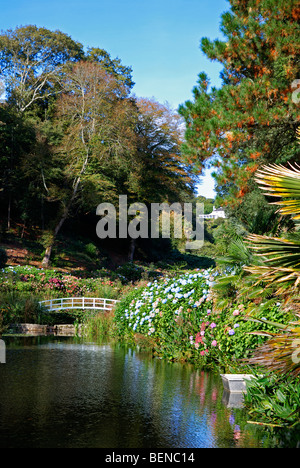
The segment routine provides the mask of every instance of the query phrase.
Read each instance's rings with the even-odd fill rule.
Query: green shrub
[[[2,294],[1,299],[1,317],[3,326],[7,326],[12,323],[40,323],[41,318],[46,311],[44,307],[39,304],[39,299],[32,297],[23,297],[19,294],[14,291],[10,293]]]
[[[255,333],[273,332],[277,330],[264,321],[287,323],[290,318],[281,310],[279,305],[266,305],[257,309],[256,315],[252,315],[252,319],[261,319],[257,322],[246,320],[246,316],[248,312],[247,305],[239,304],[220,313],[215,313],[212,304],[212,297],[210,289],[213,284],[215,273],[211,270],[202,270],[191,273],[179,274],[173,277],[168,277],[148,283],[146,287],[135,289],[123,299],[116,309],[115,318],[119,335],[133,339],[136,335],[150,336],[155,344],[155,352],[160,355],[172,360],[186,359],[200,365],[209,365],[216,364],[223,367],[240,369],[248,365],[243,360],[249,356],[252,351],[269,338]]]
[[[121,287],[121,283],[119,277],[114,283],[107,278],[95,277],[97,278],[82,278],[53,269],[42,269],[31,266],[9,266],[0,271],[1,292],[8,291],[6,292],[17,291],[22,294],[31,293],[45,299],[49,297],[91,296],[113,298],[117,298]]]
[[[126,263],[126,264],[119,266],[117,270],[117,273],[123,284],[130,282],[135,283],[133,282],[139,281],[142,277],[143,272],[143,268],[136,265],[132,263]]]
[[[259,308],[249,316],[247,305],[240,304],[233,306],[220,314],[216,321],[217,325],[216,334],[216,338],[218,343],[218,347],[224,359],[234,362],[240,361],[249,357],[253,350],[265,342],[269,336],[264,336],[263,333],[276,332],[276,328],[268,324],[267,321],[283,323],[288,323],[290,317],[280,309],[280,306],[275,304],[263,306]]]
[[[201,327],[203,320],[207,321],[211,315],[211,298],[209,292],[212,279],[210,271],[203,270],[179,275],[173,278],[168,277],[148,283],[146,287],[134,290],[116,307],[115,316],[118,332],[122,336],[132,336],[139,334],[152,337],[156,345],[156,352],[170,359],[191,359],[204,355],[199,348]],[[207,342],[203,344],[203,351],[215,345]]]
[[[88,256],[92,259],[94,259],[98,258],[99,252],[96,246],[92,243],[89,243],[85,245],[85,251]]]
[[[252,421],[262,424],[273,425],[285,428],[290,427],[294,427],[297,432],[299,441],[299,436],[300,422],[299,418],[300,414],[300,391],[299,378],[294,379],[288,376],[280,377],[274,374],[270,373],[247,382],[247,392],[244,399],[246,407],[247,407]],[[289,437],[293,436],[290,432]]]

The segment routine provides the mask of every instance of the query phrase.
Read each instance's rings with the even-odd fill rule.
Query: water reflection
[[[161,448],[227,447],[259,447],[261,443],[253,431],[248,429],[244,410],[237,408],[229,408],[222,402],[223,388],[219,375],[196,370],[193,366],[167,362],[119,345],[98,345],[93,343],[77,342],[72,338],[32,338],[10,339],[7,345],[7,364],[0,366],[0,415],[0,447],[52,447]]]
[[[243,393],[233,393],[226,390],[224,390],[222,400],[223,404],[225,405],[229,408],[242,408],[244,403],[244,398]]]

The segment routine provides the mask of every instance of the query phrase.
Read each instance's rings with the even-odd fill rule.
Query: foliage
[[[48,297],[61,297],[84,296],[104,297],[114,299],[118,298],[120,293],[121,285],[118,281],[112,281],[108,278],[96,274],[91,278],[81,278],[73,274],[58,270],[38,268],[29,266],[10,266],[0,270],[0,277],[2,292],[13,292],[28,295],[28,294],[37,296],[42,300]]]
[[[257,349],[255,351],[249,359],[249,363],[255,366],[267,368],[278,374],[296,377],[300,376],[300,361],[299,354],[300,350],[299,346],[300,342],[300,322],[291,321],[284,325],[276,323],[272,324],[275,326],[275,333],[266,335],[270,337],[268,341]],[[278,329],[282,331],[278,334]]]
[[[299,231],[279,238],[264,236],[252,235],[248,237],[249,246],[262,261],[260,264],[244,266],[244,270],[249,273],[255,288],[259,287],[272,293],[283,301],[285,310],[289,309],[293,311],[295,319],[299,314],[300,257]],[[297,354],[300,332],[300,320],[290,322],[284,327],[278,326],[281,332],[273,335],[267,343],[255,351],[248,363],[263,366],[282,374],[298,376],[300,371],[299,360]],[[299,217],[300,180],[298,169],[292,166],[288,169],[280,166],[273,165],[265,167],[257,173],[258,182],[264,190],[268,190],[269,195],[282,198],[274,202],[280,207],[279,211],[284,215],[291,215],[296,221]]]
[[[216,338],[219,344],[219,348],[225,360],[231,360],[233,366],[234,362],[237,368],[241,367],[248,362],[247,360],[259,346],[266,342],[272,334],[277,332],[277,323],[285,328],[289,318],[286,313],[282,311],[280,303],[275,304],[264,303],[253,311],[251,303],[247,302],[244,304],[235,305],[219,314],[219,318],[217,322],[217,331]]]
[[[258,256],[263,256],[265,260],[262,265],[245,267],[245,269],[250,272],[255,283],[262,283],[267,287],[273,284],[277,295],[282,295],[286,297],[297,295],[299,290],[300,277],[299,268],[300,243],[299,234],[282,238],[274,238],[263,236],[248,236],[252,249],[256,251]]]
[[[140,334],[152,337],[158,344],[157,349],[170,359],[179,354],[183,356],[191,354],[195,348],[191,346],[190,335],[196,335],[202,322],[201,317],[205,316],[210,305],[209,288],[210,271],[195,271],[192,273],[188,273],[151,282],[144,288],[135,290],[125,297],[117,307],[115,313],[119,334]]]
[[[276,331],[275,321],[287,324],[287,315],[276,305],[267,303],[255,314],[248,303],[233,306],[220,312],[214,310],[212,288],[216,278],[216,272],[212,270],[195,271],[184,273],[152,282],[142,288],[135,289],[122,299],[115,312],[116,329],[118,334],[132,340],[137,339],[141,336],[151,338],[150,344],[154,349],[156,354],[163,356],[171,360],[187,360],[203,366],[216,364],[220,366],[240,369],[248,364],[243,360],[255,349],[267,340],[269,334]],[[259,323],[246,320],[250,312],[253,318],[261,319]],[[261,334],[254,334],[258,329]]]
[[[53,32],[44,28],[39,28],[32,25],[18,27],[14,30],[7,30],[0,35],[0,56],[1,74],[5,81],[8,98],[16,107],[19,111],[23,112],[38,100],[46,100],[53,92],[53,88],[50,84],[57,76],[58,72],[63,64],[70,60],[77,60],[83,56],[82,45],[74,41],[67,35],[59,31]]]
[[[40,323],[41,316],[47,312],[39,303],[38,299],[34,297],[21,297],[17,292],[13,291],[5,294],[1,293],[1,299],[0,320],[4,329],[9,325],[13,323]]]
[[[103,312],[95,316],[89,317],[87,318],[89,319],[83,318],[82,323],[81,329],[84,336],[93,340],[97,339],[97,342],[107,339],[107,338],[112,339],[114,338],[115,332],[114,316],[112,312],[104,313]]]
[[[250,274],[246,270],[246,266],[261,263],[259,259],[253,254],[248,245],[246,245],[242,237],[235,235],[231,240],[227,248],[225,255],[221,256],[216,259],[218,274],[213,289],[215,297],[214,306],[217,311],[221,311],[232,306],[236,303],[243,303],[246,301],[253,301],[257,300],[257,289],[253,287],[253,281]],[[260,301],[264,298],[269,298],[269,292],[264,293],[259,287],[260,297]]]
[[[59,192],[60,207],[53,233],[53,238],[47,247],[43,262],[44,266],[48,266],[52,248],[55,238],[78,200],[79,190],[82,186],[81,192],[85,197],[81,204],[90,209],[89,200],[93,199],[93,208],[95,209],[95,200],[113,186],[112,182],[108,182],[103,173],[103,163],[112,163],[117,159],[121,158],[130,151],[133,134],[130,130],[132,126],[129,116],[129,107],[133,106],[127,98],[128,89],[122,85],[113,77],[98,63],[80,62],[67,68],[61,81],[63,91],[56,104],[57,118],[61,120],[63,137],[56,151],[60,156],[65,189],[61,189],[60,184],[48,182],[48,195],[49,199],[55,200]]]
[[[244,196],[240,204],[232,208],[228,205],[226,210],[228,217],[228,221],[230,221],[236,225],[240,231],[239,234],[244,236],[250,233],[262,235],[278,235],[282,232],[293,228],[294,224],[292,220],[284,218],[279,214],[274,206],[270,204],[265,196],[258,187],[255,181],[249,181],[249,191]]]
[[[261,189],[265,191],[267,195],[272,196],[281,197],[281,201],[277,201],[273,203],[280,207],[278,211],[283,215],[291,215],[293,219],[298,220],[300,219],[300,166],[297,164],[286,167],[282,165],[276,165],[274,164],[269,166],[263,166],[256,174],[256,180],[260,186]],[[300,135],[300,126],[297,133]]]
[[[251,266],[246,269],[252,273],[253,277],[267,285],[276,285],[276,295],[292,296],[299,294],[300,272],[300,242],[299,231],[280,238],[254,235],[247,237],[250,242],[250,247],[255,251],[257,255],[265,259],[263,265],[254,267]],[[275,204],[280,206],[279,211],[284,215],[290,215],[297,221],[300,216],[300,173],[296,167],[286,168],[282,166],[272,165],[262,168],[257,174],[257,180],[263,190],[268,190],[268,195],[277,197],[281,197],[281,201],[276,200]]]
[[[186,124],[186,142],[182,148],[188,162],[195,165],[199,171],[211,165],[215,168],[216,188],[221,203],[230,206],[233,214],[246,218],[247,210],[238,211],[246,194],[256,191],[253,177],[258,168],[263,164],[284,164],[288,161],[292,163],[299,159],[299,149],[296,145],[295,130],[299,121],[299,109],[292,99],[291,84],[299,77],[299,10],[297,0],[280,1],[274,0],[255,1],[230,0],[231,9],[222,15],[220,28],[225,39],[212,41],[207,38],[202,38],[201,49],[209,59],[219,62],[223,68],[221,73],[222,85],[219,89],[209,87],[209,79],[205,73],[200,73],[197,85],[193,91],[193,99],[180,106],[179,112],[184,117]]]
[[[204,207],[204,214],[209,214],[212,212],[215,205],[215,200],[210,198],[207,198],[203,196],[197,196],[196,198],[196,202],[199,203],[203,203]]]
[[[138,110],[137,126],[136,130],[137,134],[137,151],[136,166],[129,181],[139,201],[144,203],[155,202],[160,202],[168,200],[181,200],[188,195],[193,194],[193,185],[195,178],[189,165],[184,162],[181,156],[181,144],[183,140],[182,123],[182,118],[168,106],[159,103],[153,99],[139,98],[136,102]]]
[[[117,268],[117,274],[120,278],[122,282],[122,283],[126,284],[128,282],[134,283],[141,279],[142,278],[143,268],[138,266],[133,263],[130,262],[122,265]]]
[[[244,399],[247,408],[252,422],[273,427],[291,428],[294,427],[298,432],[300,421],[300,390],[299,379],[290,377],[278,378],[278,376],[269,373],[263,376],[259,376],[255,379],[247,381],[247,392]]]
[[[44,266],[49,266],[57,236],[64,229],[75,226],[76,232],[81,234],[80,225],[87,224],[86,234],[92,241],[95,236],[96,209],[100,202],[110,202],[116,205],[119,194],[127,195],[130,202],[165,202],[176,199],[180,203],[192,194],[195,181],[191,167],[182,161],[180,147],[183,137],[181,117],[166,105],[162,105],[152,99],[142,99],[129,94],[133,85],[131,68],[123,65],[120,59],[113,59],[107,51],[96,47],[83,50],[83,46],[64,33],[30,25],[7,30],[0,34],[0,51],[1,77],[5,86],[6,100],[0,103],[0,162],[2,170],[0,177],[0,207],[1,223],[7,217],[7,227],[18,230],[22,238],[39,236],[46,250],[44,257]]]
[[[88,47],[87,52],[85,56],[85,60],[91,62],[95,62],[100,63],[105,70],[111,75],[122,84],[129,88],[132,88],[134,84],[132,80],[132,67],[124,66],[119,58],[112,59],[110,55],[106,50],[95,47]]]

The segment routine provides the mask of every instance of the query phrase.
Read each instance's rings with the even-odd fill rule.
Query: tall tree
[[[132,68],[121,64],[121,60],[118,58],[112,59],[110,55],[106,50],[99,48],[91,48],[89,47],[85,56],[85,60],[93,62],[97,62],[101,64],[105,70],[128,87],[132,88],[134,84],[132,80]]]
[[[193,193],[195,180],[192,176],[190,169],[182,160],[180,149],[184,134],[182,118],[167,105],[163,105],[153,99],[139,98],[136,102],[138,112],[136,127],[136,149],[132,166],[127,183],[127,188],[130,198],[147,205],[151,203],[174,202],[180,202],[188,201]],[[134,238],[130,241],[129,261],[133,260],[136,242]]]
[[[13,104],[18,111],[23,112],[31,106],[36,100],[44,99],[53,93],[53,79],[63,64],[69,61],[79,60],[84,57],[83,46],[79,43],[74,41],[66,34],[59,31],[51,31],[45,28],[39,28],[33,25],[19,27],[14,30],[10,29],[0,34],[0,75],[5,84],[8,101]]]
[[[54,242],[62,226],[70,214],[74,204],[87,186],[92,187],[95,202],[97,194],[106,190],[112,183],[104,177],[102,166],[110,160],[121,156],[129,150],[131,133],[128,115],[130,115],[130,102],[127,98],[128,94],[127,88],[121,84],[98,63],[91,63],[82,61],[71,66],[64,76],[63,91],[57,103],[57,116],[63,126],[63,135],[61,143],[57,149],[62,163],[63,186],[53,185],[49,187],[49,200],[59,200],[60,206],[52,233],[48,239],[43,264],[48,266]]]
[[[299,160],[299,149],[296,144],[295,131],[300,119],[299,105],[293,101],[293,82],[299,77],[300,69],[300,28],[299,24],[300,12],[298,0],[230,0],[231,10],[222,15],[221,28],[225,40],[210,40],[204,37],[201,42],[202,51],[212,60],[220,62],[223,66],[221,75],[223,82],[220,89],[210,88],[209,79],[205,73],[200,73],[197,87],[193,89],[194,100],[181,105],[179,111],[185,119],[187,128],[184,149],[185,158],[199,171],[211,165],[215,167],[216,189],[221,200],[235,211],[256,187],[253,178],[255,171],[263,164],[293,162]]]
[[[132,173],[132,187],[140,202],[167,201],[182,201],[187,194],[192,195],[195,179],[191,175],[190,167],[183,162],[181,155],[181,144],[183,143],[184,131],[184,124],[182,119],[177,112],[173,111],[168,105],[163,105],[153,99],[139,98],[137,101],[138,114],[137,129],[137,147],[136,164],[135,169]]]
[[[29,153],[36,142],[35,133],[31,125],[23,119],[11,108],[4,104],[0,104],[0,200],[0,207],[1,215],[7,219],[6,225],[8,229],[11,227],[11,219],[17,208],[18,202],[21,198],[28,195],[29,189],[24,183],[24,174],[22,168],[22,161]]]

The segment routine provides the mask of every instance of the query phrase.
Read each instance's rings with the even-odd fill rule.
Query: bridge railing
[[[91,309],[108,311],[112,309],[119,301],[118,300],[103,298],[79,297],[69,297],[67,298],[63,298],[49,299],[44,301],[40,301],[39,304],[44,306],[51,311],[57,311],[67,309]]]

